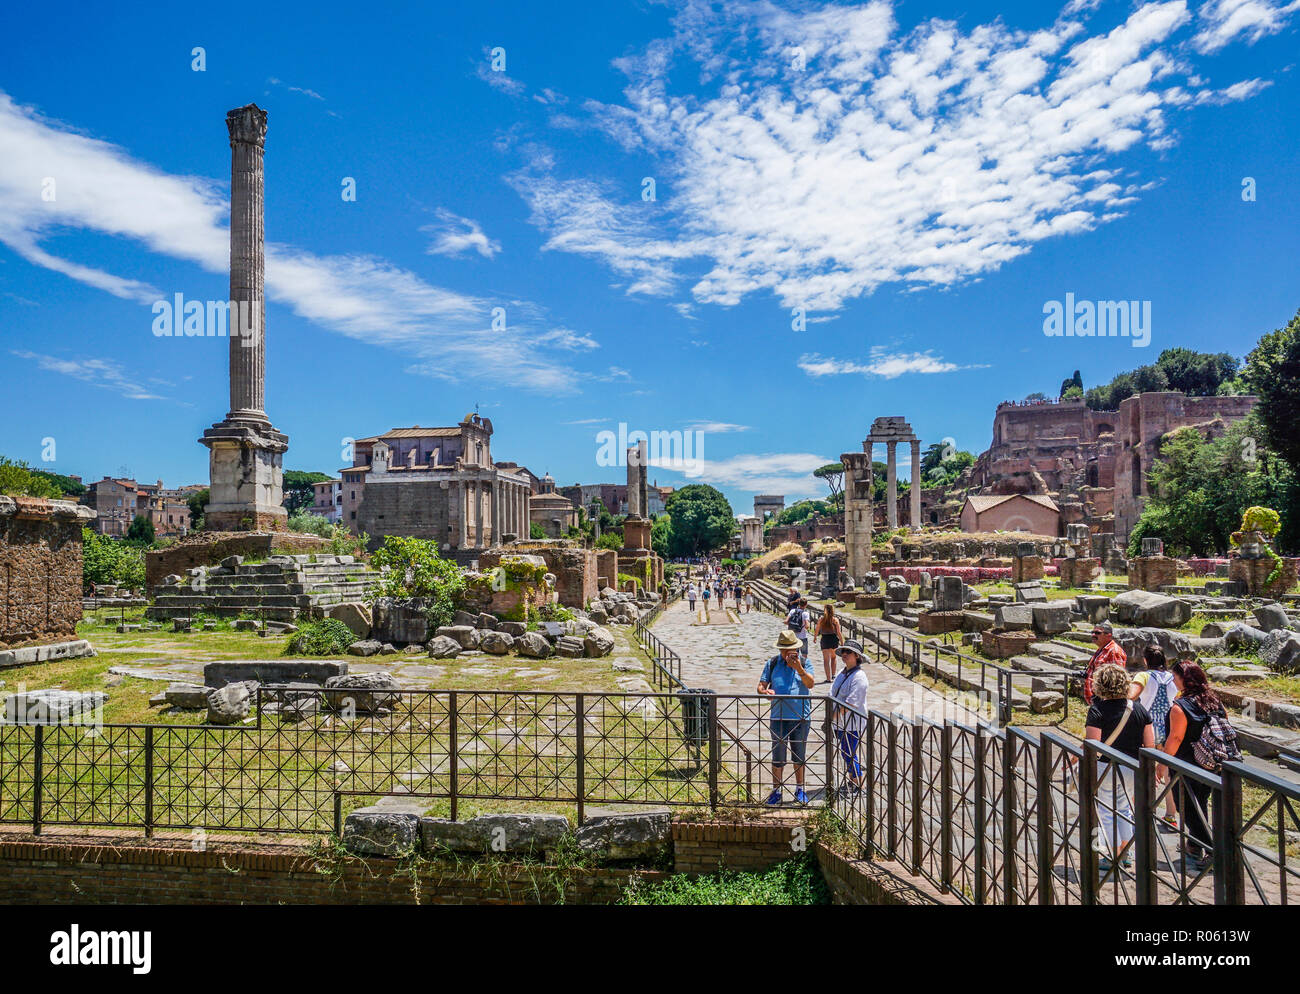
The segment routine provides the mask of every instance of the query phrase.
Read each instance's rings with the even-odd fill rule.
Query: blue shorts
[[[787,758],[787,743],[795,765],[804,765],[806,755],[806,744],[811,724],[809,719],[770,719],[770,729],[772,737],[772,764],[783,765]]]

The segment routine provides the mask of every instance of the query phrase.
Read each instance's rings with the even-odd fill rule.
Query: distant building
[[[969,533],[1004,531],[1023,531],[1039,535],[1056,536],[1061,535],[1061,518],[1059,506],[1052,498],[1042,495],[1024,494],[969,496],[963,506],[960,518],[962,531]]]
[[[343,516],[342,499],[343,484],[341,479],[313,483],[313,503],[311,512],[333,523],[341,522]]]
[[[126,535],[135,517],[142,516],[150,521],[158,537],[184,535],[190,530],[190,515],[187,499],[192,488],[167,490],[160,479],[154,484],[142,484],[132,479],[106,477],[99,481],[89,484],[80,499],[80,503],[93,509],[97,515],[89,527],[100,534],[121,537]]]
[[[627,484],[575,484],[558,488],[557,492],[585,510],[590,517],[594,502],[598,499],[610,514],[619,516],[628,514]],[[667,501],[676,488],[671,486],[659,486],[656,481],[647,487],[647,512],[652,518],[665,513]]]
[[[465,564],[475,558],[478,552],[513,536],[528,537],[531,482],[525,470],[503,470],[491,461],[492,421],[471,412],[457,426],[395,428],[385,434],[356,440],[353,445],[353,465],[340,469],[343,523],[354,533],[367,533],[374,548],[389,534],[435,540],[444,552]]]
[[[548,538],[566,538],[569,528],[578,526],[578,509],[571,500],[556,491],[554,479],[548,474],[540,480],[539,491],[532,495],[529,504],[530,524],[538,525]]]

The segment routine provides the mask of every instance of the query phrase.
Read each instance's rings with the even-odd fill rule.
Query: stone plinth
[[[885,600],[884,594],[872,594],[860,593],[855,596],[855,609],[862,610],[879,610],[883,608]]]
[[[288,446],[288,437],[267,425],[260,426],[227,420],[216,424],[204,432],[200,442],[210,449],[210,479],[209,500],[204,513],[204,530],[222,532],[287,530],[287,511],[282,504],[282,457]]]
[[[1128,575],[1128,584],[1130,589],[1138,589],[1159,592],[1163,586],[1177,584],[1177,564],[1174,559],[1162,555],[1136,557],[1129,562]]]
[[[1035,555],[1029,556],[1017,556],[1012,562],[1012,579],[1014,583],[1043,579],[1045,573],[1042,557]]]
[[[1083,587],[1099,577],[1102,571],[1100,558],[1068,558],[1061,561],[1059,568],[1059,580],[1061,588]]]
[[[997,659],[1010,658],[1025,653],[1030,645],[1037,640],[1032,631],[1015,631],[999,632],[990,630],[983,633],[981,637],[981,649],[985,655]]]
[[[1276,566],[1272,558],[1246,558],[1238,556],[1232,559],[1228,568],[1229,580],[1245,584],[1246,590],[1253,596],[1266,596],[1276,598],[1294,589],[1297,583],[1297,575],[1300,568],[1300,559],[1284,558],[1280,575],[1270,584],[1267,579]]]
[[[560,604],[567,607],[585,608],[588,602],[596,598],[601,585],[598,573],[598,551],[565,544],[548,544],[520,541],[502,549],[489,549],[479,555],[480,570],[487,572],[499,565],[501,558],[523,554],[540,557],[545,564],[546,570],[556,577],[555,588]],[[500,613],[497,609],[494,601],[493,613]]]
[[[927,635],[940,634],[962,630],[964,621],[963,611],[927,611],[918,616],[918,634]]]
[[[629,515],[624,521],[623,525],[624,545],[624,552],[639,550],[649,550],[651,546],[651,538],[652,522],[647,519],[636,517]]]

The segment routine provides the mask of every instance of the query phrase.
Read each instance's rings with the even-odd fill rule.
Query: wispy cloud
[[[1215,53],[1237,39],[1244,39],[1247,44],[1253,44],[1262,38],[1279,32],[1287,25],[1290,15],[1300,10],[1300,0],[1287,3],[1282,0],[1208,0],[1197,11],[1197,22],[1203,26],[1193,39],[1194,48],[1203,53]]]
[[[750,426],[724,422],[696,420],[688,423],[691,429],[711,434],[742,432],[751,430]]]
[[[0,241],[26,260],[122,298],[147,304],[169,295],[140,280],[50,253],[42,245],[61,229],[83,230],[135,242],[158,254],[195,263],[209,272],[224,273],[228,267],[227,193],[217,181],[201,177],[171,175],[134,158],[118,146],[77,133],[72,127],[48,120],[0,92]],[[590,337],[552,326],[544,309],[528,301],[496,300],[438,287],[382,258],[369,255],[320,256],[286,243],[267,244],[267,296],[330,331],[411,356],[408,372],[443,379],[507,379],[529,389],[560,393],[576,390],[570,352],[598,346]],[[492,311],[504,306],[509,316],[507,331],[492,330]],[[40,193],[47,178],[55,182],[55,199],[43,199]]]
[[[132,400],[161,400],[166,398],[161,395],[153,393],[130,377],[119,363],[110,359],[88,358],[64,359],[49,355],[17,350],[10,353],[19,358],[35,362],[43,370],[71,377],[85,383],[112,391]],[[166,384],[162,381],[151,378],[151,382]]]
[[[1191,69],[1193,32],[1203,51],[1236,38],[1253,39],[1280,28],[1299,4],[1246,0],[1205,2],[1193,18],[1185,0],[1141,3],[1110,31],[1089,29],[1096,0],[1071,0],[1048,28],[1020,31],[1001,19],[964,28],[938,17],[902,32],[890,0],[784,8],[770,2],[685,0],[675,16],[674,33],[615,63],[628,76],[625,104],[586,103],[584,113],[672,195],[647,205],[629,185],[593,175],[566,175],[547,152],[538,154],[511,181],[530,207],[547,249],[586,255],[607,265],[630,293],[672,296],[688,288],[695,301],[731,306],[754,294],[772,293],[786,306],[831,312],[887,283],[916,287],[950,286],[997,269],[1045,241],[1085,232],[1122,217],[1140,190],[1123,156],[1142,147],[1159,152],[1176,141],[1168,120],[1169,110],[1248,97],[1267,84],[1253,79],[1214,89]],[[706,87],[699,93],[679,89],[688,77],[692,61]]]
[[[438,218],[436,223],[421,227],[420,231],[435,236],[426,252],[437,255],[458,256],[467,251],[475,251],[485,258],[492,259],[501,249],[500,243],[486,236],[478,222],[458,215],[448,210],[440,208],[435,211]]]
[[[730,488],[757,493],[780,493],[794,497],[811,496],[824,492],[824,485],[811,475],[813,470],[827,463],[827,459],[811,453],[765,453],[761,454],[742,454],[719,460],[700,459],[697,471],[690,474],[691,482],[702,482],[725,488]]]
[[[873,349],[866,362],[823,357],[815,353],[802,355],[797,364],[804,372],[813,377],[856,374],[891,379],[907,374],[934,374],[947,373],[965,369],[988,368],[982,364],[962,365],[945,360],[928,352],[902,352],[890,353]]]

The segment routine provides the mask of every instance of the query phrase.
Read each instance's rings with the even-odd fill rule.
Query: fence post
[[[1051,833],[1053,809],[1051,794],[1051,744],[1048,739],[1040,737],[1037,744],[1036,766],[1038,857],[1038,904],[1049,907],[1053,902],[1053,842]]]
[[[941,858],[940,879],[942,892],[946,893],[951,890],[953,871],[952,830],[952,765],[953,727],[946,720],[941,727],[941,779],[940,783],[941,801],[940,824]]]
[[[145,751],[144,792],[145,809],[144,814],[144,825],[146,838],[152,838],[154,816],[153,805],[154,759],[154,726],[148,725],[145,729],[145,736],[144,747]]]
[[[1002,829],[1004,901],[1009,906],[1016,905],[1015,852],[1015,842],[1017,834],[1015,827],[1015,736],[1008,730],[1003,738],[1002,764],[1003,824]]]
[[[448,704],[449,712],[449,762],[450,768],[449,783],[450,805],[450,817],[452,821],[458,820],[459,759],[458,754],[458,695],[456,691],[450,691]]]
[[[1220,771],[1221,784],[1219,794],[1215,801],[1213,816],[1215,877],[1215,903],[1225,905],[1241,905],[1245,903],[1245,874],[1241,845],[1242,827],[1242,787],[1240,774],[1225,763]],[[1284,824],[1280,819],[1279,829],[1284,830]]]
[[[863,782],[866,792],[866,833],[867,843],[862,857],[871,860],[874,856],[875,819],[876,801],[875,793],[876,777],[875,733],[878,722],[875,711],[869,711],[867,716],[866,735],[866,761]]]
[[[834,706],[832,700],[827,696],[825,703],[823,725],[824,757],[824,793],[825,803],[831,803],[834,789],[834,761],[836,752],[835,739],[833,728],[833,712]]]
[[[975,729],[974,758],[974,850],[973,854],[974,868],[974,904],[983,906],[986,896],[985,873],[986,855],[984,830],[987,818],[987,783],[985,769],[987,749],[987,740],[984,726],[977,724]]]
[[[1094,800],[1097,796],[1097,753],[1085,744],[1078,769],[1079,801],[1080,869],[1081,874],[1080,887],[1081,904],[1085,906],[1095,905],[1098,899],[1097,886],[1098,876],[1097,853],[1093,843],[1097,829],[1096,806]]]
[[[41,816],[43,785],[43,724],[34,725],[33,768],[33,835],[39,835],[41,831]]]
[[[896,801],[898,794],[897,767],[897,736],[898,724],[892,713],[888,724],[887,789],[887,851],[890,859],[897,859],[897,832]]]
[[[337,840],[341,840],[343,827],[342,804],[342,795],[340,791],[336,789],[333,796],[333,809],[334,835]]]
[[[584,823],[585,813],[585,697],[584,693],[577,693],[576,698],[577,726],[576,747],[576,791],[577,823],[580,827]]]
[[[708,713],[708,726],[709,730],[708,749],[708,781],[710,804],[711,811],[716,812],[719,802],[720,745],[718,729],[718,717],[717,694],[710,694],[705,697]]]
[[[913,874],[920,875],[922,856],[922,822],[923,816],[921,762],[924,730],[922,720],[918,718],[910,724],[912,757],[911,768],[912,818],[911,860]]]
[[[1136,823],[1134,840],[1136,879],[1135,897],[1137,905],[1151,905],[1156,903],[1156,874],[1155,805],[1156,801],[1155,778],[1157,762],[1142,749],[1139,756],[1139,766],[1135,786]]]

